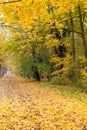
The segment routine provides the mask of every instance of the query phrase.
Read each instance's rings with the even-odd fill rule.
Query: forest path
[[[38,87],[35,82],[28,82],[24,80],[9,73],[8,72],[5,76],[0,79],[0,130],[87,130],[86,126],[87,120],[87,104],[86,104],[75,99],[69,99],[68,97],[64,97],[60,95],[56,94],[49,89],[43,88]]]

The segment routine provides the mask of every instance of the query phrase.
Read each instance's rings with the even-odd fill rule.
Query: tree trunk
[[[83,44],[84,48],[85,58],[87,58],[87,45],[86,41],[84,28],[82,15],[81,11],[81,7],[79,6],[78,5],[78,10],[80,23],[81,31],[82,35],[80,36],[82,36]]]
[[[70,21],[72,33],[72,56],[74,62],[75,60],[75,42],[74,29],[74,25],[72,17],[72,14],[70,12]]]

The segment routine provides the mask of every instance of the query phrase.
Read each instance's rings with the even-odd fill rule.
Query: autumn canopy
[[[57,76],[61,78],[68,78],[73,83],[75,78],[79,79],[80,78],[85,79],[87,75],[86,72],[87,60],[86,62],[87,54],[87,42],[86,38],[87,32],[87,14],[86,16],[87,8],[87,1],[83,0],[57,0],[22,0],[13,1],[15,0],[9,0],[5,1],[1,0],[0,5],[0,14],[3,16],[0,18],[0,22],[3,34],[1,37],[3,37],[2,43],[4,44],[0,46],[3,46],[1,52],[2,54],[6,52],[6,56],[5,54],[6,59],[10,59],[9,63],[13,72],[24,77],[32,77],[38,80],[39,80],[44,77],[50,79],[53,77]],[[81,75],[81,77],[78,76]]]

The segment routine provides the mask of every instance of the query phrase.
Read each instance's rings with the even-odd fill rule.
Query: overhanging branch
[[[18,2],[21,2],[23,0],[15,0],[17,1],[12,1],[4,2],[0,2],[0,4],[6,4]]]
[[[82,33],[75,30],[72,30],[67,28],[66,30],[67,30],[71,32],[78,33],[76,34],[82,35]],[[63,30],[64,30],[64,29],[63,28]]]

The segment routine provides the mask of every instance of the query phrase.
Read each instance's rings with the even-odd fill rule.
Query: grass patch
[[[85,89],[78,88],[71,86],[60,86],[51,84],[48,82],[39,82],[41,83],[37,83],[40,87],[45,88],[49,88],[50,89],[56,93],[62,95],[62,96],[66,96],[70,98],[74,98],[86,103],[87,103],[87,91],[86,93]]]

